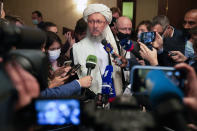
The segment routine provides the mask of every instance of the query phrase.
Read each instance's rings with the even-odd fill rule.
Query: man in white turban
[[[73,54],[74,64],[81,64],[81,68],[78,72],[79,77],[87,76],[86,60],[89,55],[95,55],[97,58],[97,63],[96,68],[92,70],[91,75],[93,78],[92,84],[90,88],[95,94],[100,93],[101,93],[102,83],[102,76],[104,73],[106,66],[110,63],[112,64],[113,68],[113,75],[112,73],[116,95],[118,95],[122,94],[122,88],[121,71],[120,67],[116,66],[111,60],[113,60],[113,58],[109,58],[107,53],[104,48],[104,47],[101,43],[102,40],[105,39],[111,44],[115,52],[118,52],[117,47],[113,36],[111,31],[109,27],[109,23],[111,22],[112,18],[112,14],[109,8],[106,6],[102,4],[91,4],[84,10],[83,17],[84,19],[88,24],[87,36],[79,42],[73,45]]]

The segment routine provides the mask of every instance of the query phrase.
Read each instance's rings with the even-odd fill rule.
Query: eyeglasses
[[[119,30],[126,31],[128,30],[129,31],[133,30],[131,29],[133,28],[119,28]]]
[[[96,24],[100,25],[106,23],[106,21],[102,21],[98,20],[94,21],[95,20],[88,20],[88,23],[91,24]]]
[[[197,23],[194,21],[184,21],[183,24],[184,25],[188,24],[191,25],[195,25]]]

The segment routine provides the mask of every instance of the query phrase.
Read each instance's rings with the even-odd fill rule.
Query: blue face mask
[[[55,61],[59,58],[61,51],[61,49],[56,49],[58,50],[49,51],[51,50],[48,51],[49,57],[50,62],[54,62]]]
[[[37,19],[33,19],[32,22],[35,26],[36,25],[39,23]]]

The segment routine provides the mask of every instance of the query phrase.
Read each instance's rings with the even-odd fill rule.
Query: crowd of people
[[[48,77],[48,88],[40,90],[39,84],[35,78],[18,64],[13,62],[6,64],[5,68],[17,91],[19,97],[14,106],[14,110],[17,111],[29,104],[33,98],[41,97],[46,98],[61,98],[73,96],[80,96],[86,93],[85,95],[97,94],[102,93],[103,77],[106,76],[108,64],[113,68],[111,87],[114,91],[112,96],[121,96],[130,84],[130,71],[135,65],[166,66],[171,66],[177,69],[182,69],[187,71],[185,89],[185,96],[183,100],[184,104],[197,112],[197,78],[196,74],[197,70],[197,59],[196,55],[197,51],[197,9],[192,9],[185,13],[183,26],[183,30],[177,29],[170,24],[170,20],[164,15],[155,16],[151,21],[147,20],[144,20],[140,22],[135,30],[135,35],[137,36],[131,38],[134,28],[132,25],[132,20],[126,16],[122,16],[120,11],[117,7],[110,8],[102,4],[91,4],[83,11],[83,17],[77,21],[74,31],[68,31],[64,34],[66,42],[64,44],[57,34],[58,30],[57,25],[50,21],[44,21],[42,17],[42,13],[39,11],[32,12],[32,21],[35,26],[46,33],[46,41],[41,46],[39,50],[45,53],[48,59],[48,68],[49,72]],[[140,40],[141,34],[145,32],[155,32],[155,39],[148,45],[144,43]],[[20,27],[25,25],[19,17],[5,15],[4,19],[10,23]],[[90,70],[87,67],[87,59],[90,55],[96,56],[97,59],[95,67],[91,69],[91,73],[86,73]],[[69,72],[73,66],[78,64],[82,65],[77,71]],[[107,40],[111,47],[110,47],[106,47],[102,42],[103,39]],[[197,129],[193,124],[192,128]],[[117,63],[119,59],[122,63]],[[127,46],[123,46],[126,42]],[[112,49],[108,52],[108,48]]]

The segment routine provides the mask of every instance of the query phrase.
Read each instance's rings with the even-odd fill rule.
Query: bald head
[[[122,16],[118,18],[116,22],[116,27],[119,32],[126,34],[131,34],[132,24],[131,20],[127,17],[123,16]]]
[[[187,12],[186,13],[184,18],[184,22],[183,25],[185,29],[190,29],[197,26],[197,9],[193,9]]]

